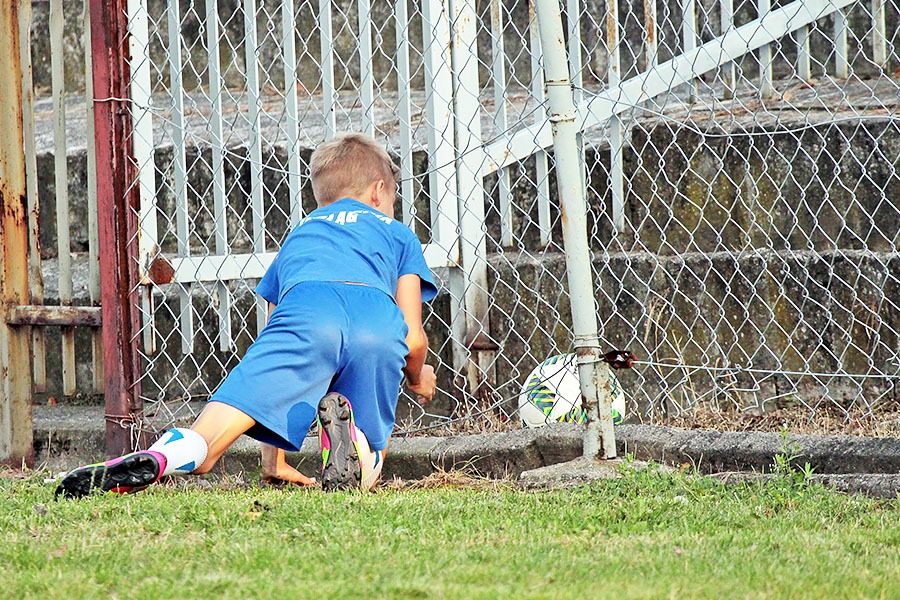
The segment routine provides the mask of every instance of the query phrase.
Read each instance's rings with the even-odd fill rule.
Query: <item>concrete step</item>
[[[770,473],[778,454],[790,456],[793,468],[801,469],[807,462],[812,468],[816,480],[841,491],[866,493],[881,497],[897,497],[900,485],[900,439],[845,436],[784,435],[769,433],[726,432],[688,430],[655,426],[621,425],[616,428],[618,454],[627,460],[649,461],[715,475],[725,480],[746,481]],[[483,477],[517,480],[523,472],[575,460],[582,455],[582,428],[568,424],[558,424],[539,429],[523,429],[502,433],[447,437],[411,437],[392,440],[384,471],[384,478],[421,479],[439,470],[464,469]],[[98,407],[35,407],[34,416],[36,463],[57,472],[105,459],[103,410]],[[215,471],[222,474],[255,474],[259,472],[259,451],[257,442],[242,437],[226,454]],[[321,465],[315,438],[308,438],[300,452],[288,454],[289,461],[309,476],[315,476]],[[557,478],[570,481],[560,466]]]

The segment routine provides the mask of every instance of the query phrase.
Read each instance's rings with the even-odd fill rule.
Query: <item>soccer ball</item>
[[[540,427],[550,422],[586,423],[586,414],[581,405],[580,383],[578,378],[576,358],[574,354],[564,354],[548,358],[531,372],[519,395],[519,413],[524,425],[529,428]],[[612,415],[614,424],[622,423],[625,412],[625,395],[614,372],[610,370],[610,386],[612,397]]]

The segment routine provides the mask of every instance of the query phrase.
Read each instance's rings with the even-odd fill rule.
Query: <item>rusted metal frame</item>
[[[44,291],[39,230],[39,207],[34,115],[33,106],[33,89],[30,30],[32,21],[31,1],[24,1],[19,6],[20,57],[22,73],[22,92],[23,132],[26,170],[26,182],[29,240],[28,267],[29,291],[32,304],[43,304]],[[44,332],[40,327],[31,330],[33,390],[39,393],[46,392],[46,360]]]
[[[49,21],[51,58],[52,99],[54,118],[54,171],[58,260],[59,267],[58,284],[60,305],[71,306],[73,301],[73,286],[71,260],[69,209],[67,160],[67,139],[65,107],[65,94],[63,32],[64,18],[62,0],[50,0]],[[67,396],[74,395],[76,391],[75,330],[66,326],[61,333],[61,356],[63,387],[63,394]]]
[[[0,39],[8,40],[0,46],[0,131],[4,132],[4,143],[0,145],[0,304],[7,307],[28,303],[28,205],[23,131],[22,84],[18,9],[25,0],[0,2]],[[30,353],[30,331],[26,328],[12,327],[0,318],[0,462],[17,466],[33,463],[32,398],[32,369]]]
[[[49,326],[76,327],[83,326],[100,328],[102,320],[100,307],[51,306],[43,305],[22,305],[11,307],[8,312],[7,323],[14,326]]]
[[[92,79],[93,65],[90,41],[90,13],[89,0],[84,0],[83,6],[84,14],[83,44],[85,59],[85,93],[87,141],[86,148],[88,228],[88,257],[89,275],[88,286],[91,305],[99,310],[101,298],[100,281],[98,220],[97,205],[96,161],[94,131],[93,83]],[[92,386],[95,393],[103,393],[105,386],[103,356],[103,340],[102,331],[98,328],[92,334]],[[42,331],[39,327],[34,331]]]
[[[140,357],[137,345],[140,329],[138,309],[137,211],[140,198],[136,180],[137,174],[132,155],[131,137],[132,125],[129,97],[129,86],[127,0],[90,0],[91,48],[93,60],[94,114],[97,175],[98,231],[101,249],[100,260],[106,403],[106,445],[108,454],[114,456],[133,449],[145,441],[141,439],[139,426],[143,415],[143,406],[140,391]]]

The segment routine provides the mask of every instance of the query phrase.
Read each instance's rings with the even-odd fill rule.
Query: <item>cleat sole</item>
[[[322,486],[324,491],[335,491],[353,489],[360,489],[362,475],[357,447],[352,432],[353,422],[350,404],[346,397],[334,392],[325,396],[319,403],[318,412],[319,424],[330,444],[330,450],[323,465]]]
[[[121,493],[133,492],[144,488],[155,482],[159,477],[160,469],[158,459],[150,453],[136,453],[124,457],[113,464],[100,463],[79,468],[67,474],[59,484],[55,492],[56,499],[62,496],[67,499],[84,497],[96,493],[114,491]]]

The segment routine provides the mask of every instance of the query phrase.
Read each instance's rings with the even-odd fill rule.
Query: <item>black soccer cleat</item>
[[[136,452],[105,462],[81,467],[68,473],[59,484],[54,494],[57,499],[61,496],[67,499],[84,497],[94,493],[111,491],[119,493],[128,493],[138,491],[157,481],[161,474],[160,462],[152,452]]]
[[[362,475],[352,410],[349,400],[343,395],[336,393],[328,393],[320,402],[318,408],[319,440],[323,459],[322,487],[324,491],[333,491],[355,489],[360,489]]]

